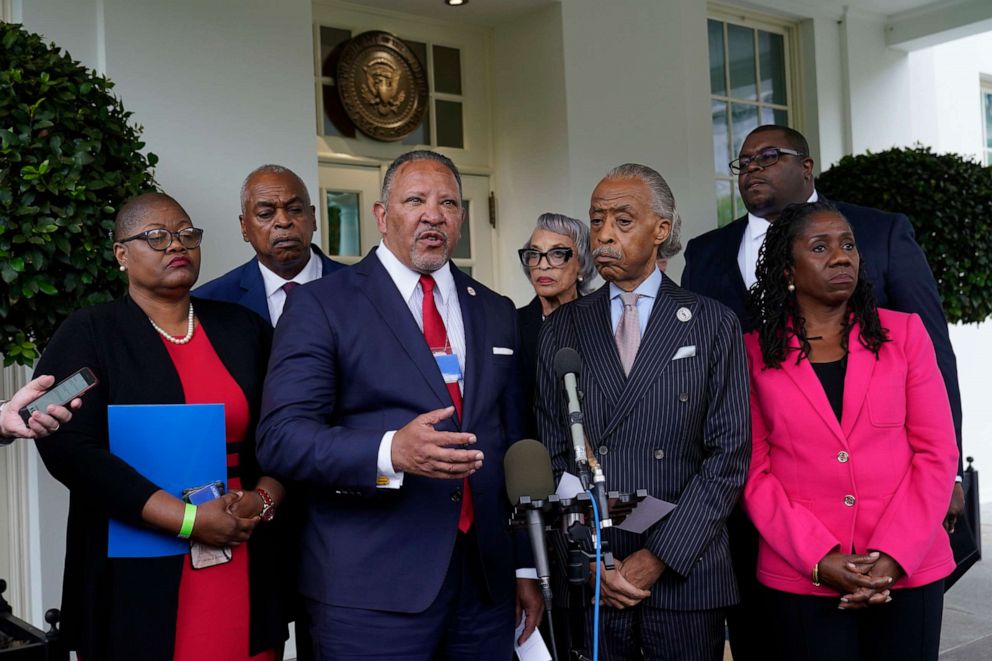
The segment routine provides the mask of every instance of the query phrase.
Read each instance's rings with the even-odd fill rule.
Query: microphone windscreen
[[[549,452],[540,442],[530,439],[524,439],[513,444],[505,454],[504,465],[507,494],[511,503],[515,505],[523,495],[534,499],[544,499],[555,492],[554,480]]]
[[[582,360],[578,353],[573,349],[569,347],[561,348],[555,355],[554,360],[554,368],[558,379],[562,379],[567,373],[573,373],[577,375],[581,372],[582,366]]]

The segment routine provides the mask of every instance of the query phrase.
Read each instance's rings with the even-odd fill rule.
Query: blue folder
[[[225,417],[223,404],[192,404],[188,405],[108,405],[108,421],[111,452],[128,463],[149,480],[176,497],[181,498],[183,489],[201,486],[214,481],[227,482]],[[157,557],[186,554],[189,550],[189,543],[172,535],[147,528],[139,528],[111,519],[109,523],[108,557]]]

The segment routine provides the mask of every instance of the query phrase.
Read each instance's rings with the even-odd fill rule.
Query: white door
[[[315,206],[319,207],[320,227],[320,245],[328,256],[347,264],[354,264],[378,244],[379,236],[372,208],[380,193],[381,177],[385,167],[331,163],[321,163],[319,167],[320,197]],[[493,257],[494,244],[489,212],[489,176],[461,175],[466,216],[460,240],[452,256],[456,266],[492,289],[494,284]]]

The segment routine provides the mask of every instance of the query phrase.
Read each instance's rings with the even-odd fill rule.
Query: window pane
[[[754,41],[754,30],[736,25],[728,24],[728,45],[730,74],[731,96],[738,99],[757,100]]]
[[[770,107],[762,107],[761,112],[761,124],[775,124],[781,126],[788,126],[788,114],[787,110],[768,108]]]
[[[351,37],[351,31],[325,26],[321,26],[319,31],[320,39],[320,55],[321,71],[320,75],[326,77],[334,77],[336,73],[337,60],[344,43],[348,41]]]
[[[747,210],[742,199],[738,185],[733,185],[734,201],[734,219],[735,219],[746,214]]]
[[[471,243],[470,200],[463,200],[464,220],[461,230],[461,235],[458,243],[452,255],[452,258],[471,259]]]
[[[403,42],[416,56],[420,62],[426,75],[427,67],[427,48],[425,43],[407,40],[403,40]]]
[[[472,277],[472,272],[473,270],[471,266],[465,266],[459,265],[458,268],[464,273],[470,277]]]
[[[360,256],[360,205],[359,194],[354,192],[337,192],[327,191],[326,196],[328,227],[328,254],[332,256]]]
[[[722,101],[714,101],[711,103],[712,113],[713,147],[715,172],[719,175],[730,175],[728,164],[736,155],[730,156],[730,142],[728,134],[727,103]]]
[[[783,35],[758,30],[758,40],[760,56],[761,82],[761,101],[785,105],[787,101],[786,88],[784,42]]]
[[[407,145],[431,145],[430,128],[430,111],[429,106],[424,113],[423,119],[420,125],[415,130],[402,140],[402,144]]]
[[[434,45],[433,50],[434,84],[434,90],[441,93],[462,94],[460,62],[460,53],[458,49]]]
[[[346,114],[336,89],[333,85],[323,85],[322,89],[324,114],[323,119],[323,136],[341,136],[355,138],[355,128]]]
[[[986,143],[986,148],[992,149],[992,92],[986,92],[983,94],[984,102],[985,129]]]
[[[733,149],[734,159],[739,154],[742,144],[748,133],[758,126],[758,110],[757,106],[745,104],[736,104],[731,104],[733,139]]]
[[[734,210],[732,204],[731,182],[727,180],[719,179],[716,182],[716,192],[718,220],[718,226],[723,226],[735,219]]]
[[[436,100],[435,104],[436,118],[437,146],[463,148],[463,135],[462,104],[459,102]]]
[[[711,93],[715,95],[726,96],[724,57],[723,23],[708,19],[708,35]]]

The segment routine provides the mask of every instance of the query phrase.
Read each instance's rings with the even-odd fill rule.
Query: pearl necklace
[[[179,345],[187,344],[192,338],[194,331],[194,310],[191,302],[189,306],[187,325],[187,332],[185,336],[181,338],[173,337],[160,327],[149,316],[148,319],[153,327],[163,338],[172,343]]]

